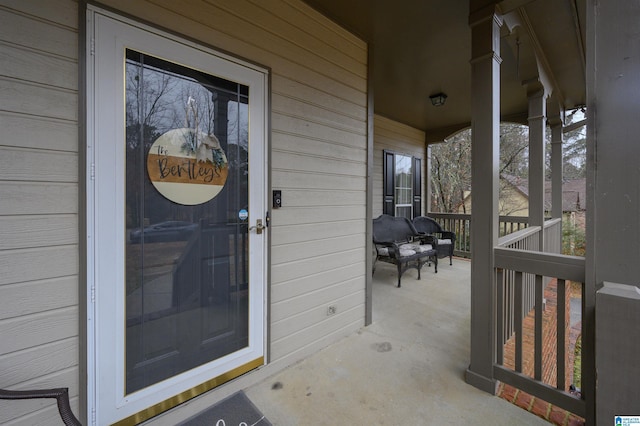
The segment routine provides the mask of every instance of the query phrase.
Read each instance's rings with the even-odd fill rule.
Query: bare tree
[[[471,129],[461,132],[448,139],[444,143],[433,146],[431,150],[432,204],[432,211],[445,212],[460,212],[467,213],[465,198],[471,191]],[[528,172],[527,156],[528,152],[528,127],[510,123],[503,123],[500,127],[500,175],[509,175],[522,179],[526,179]],[[500,178],[500,194],[505,197],[500,204],[501,208],[500,214],[508,214],[522,209],[522,205],[515,201],[511,202],[507,201],[507,197],[512,198],[512,183]]]
[[[470,131],[464,131],[454,136],[446,141],[431,148],[431,165],[433,196],[432,211],[455,212],[461,204],[464,210],[463,200],[466,193],[471,187],[471,150]]]

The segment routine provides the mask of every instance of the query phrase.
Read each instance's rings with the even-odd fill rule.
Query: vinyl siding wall
[[[0,388],[19,389],[69,387],[72,407],[78,413],[79,372],[78,255],[78,162],[77,3],[63,0],[39,1],[1,0],[0,8]],[[0,404],[0,424],[46,424],[58,415],[55,404],[48,400],[11,402],[2,400]]]
[[[374,115],[374,142],[373,165],[373,218],[377,217],[383,213],[383,151],[388,150],[400,154],[410,155],[422,159],[422,212],[427,211],[426,186],[427,172],[426,174],[427,157],[425,145],[425,133],[409,126],[391,120],[379,115]]]
[[[298,0],[165,0],[143,1],[118,0],[104,2],[108,7],[271,68],[271,180],[273,188],[282,190],[283,208],[273,211],[271,232],[270,361],[281,367],[292,363],[364,326],[367,125],[367,45]],[[78,202],[78,182],[85,178],[78,174],[78,63],[77,3],[69,0],[0,0],[0,129],[0,267],[0,388],[70,387],[74,412],[78,413],[78,357],[78,331],[84,319],[79,316],[78,293],[85,280],[79,279],[78,214],[86,208]],[[0,402],[0,424],[16,419],[35,425],[56,410],[47,400],[24,402]],[[338,307],[336,315],[326,316],[329,304]]]

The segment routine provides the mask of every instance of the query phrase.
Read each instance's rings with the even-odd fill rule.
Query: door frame
[[[251,184],[249,220],[252,226],[257,219],[265,220],[268,208],[267,190],[270,186],[268,163],[269,155],[269,92],[270,74],[268,69],[203,45],[90,5],[85,8],[86,36],[85,56],[86,76],[86,136],[85,150],[86,202],[86,343],[87,416],[90,424],[108,422],[138,423],[251,370],[266,364],[268,353],[268,230],[259,236],[250,232],[250,282],[259,282],[252,290],[253,299],[250,309],[250,321],[261,325],[250,338],[250,347],[253,352],[259,344],[259,356],[240,365],[229,355],[229,365],[223,373],[211,374],[211,369],[206,365],[162,382],[138,393],[144,397],[135,398],[130,395],[113,396],[114,407],[105,407],[100,390],[106,380],[115,382],[112,388],[115,393],[120,379],[107,379],[113,372],[100,371],[106,358],[102,348],[104,314],[99,311],[106,304],[118,305],[116,296],[109,302],[103,302],[109,295],[96,286],[106,265],[101,259],[108,252],[114,252],[113,259],[118,266],[115,276],[118,283],[122,283],[125,275],[116,276],[123,270],[124,258],[124,222],[123,205],[124,188],[116,189],[124,180],[124,159],[118,159],[117,148],[109,150],[115,169],[107,171],[98,166],[105,163],[104,150],[100,149],[100,128],[97,117],[105,114],[117,123],[124,122],[124,115],[119,113],[125,106],[117,104],[124,95],[124,89],[110,101],[111,108],[97,105],[96,97],[101,79],[105,78],[105,67],[101,67],[97,55],[101,48],[94,32],[102,17],[114,21],[147,38],[162,42],[161,53],[178,48],[181,53],[168,59],[194,67],[188,57],[209,57],[213,62],[220,61],[261,78],[258,90],[250,91],[250,101],[259,104],[258,113],[251,116],[250,129],[251,138],[249,151],[251,170],[259,185]],[[122,235],[104,240],[100,228],[107,213],[101,213],[108,206],[117,229],[123,229]],[[114,181],[107,186],[116,192],[110,199],[116,205],[108,205],[98,195],[105,192],[102,182],[110,178]],[[133,49],[140,48],[141,42],[133,37],[122,43]],[[124,318],[124,301],[120,301],[115,318]],[[124,372],[123,360],[114,362],[117,371]],[[124,139],[124,128],[116,127],[115,132],[122,131],[117,140]],[[117,38],[125,39],[130,35],[118,33]],[[239,81],[243,78],[234,74],[233,80]],[[116,88],[123,86],[124,75]]]

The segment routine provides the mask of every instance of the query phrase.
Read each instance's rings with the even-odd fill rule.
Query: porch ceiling
[[[457,129],[467,127],[470,122],[470,87],[471,31],[469,27],[469,0],[403,0],[399,1],[379,0],[304,0],[310,5],[367,41],[373,49],[372,65],[375,112],[426,132],[428,142],[438,141]],[[586,0],[505,0],[500,4],[503,14],[513,12],[522,25],[510,33],[503,25],[501,49],[502,62],[501,113],[504,118],[518,121],[526,119],[527,107],[526,91],[522,84],[534,62],[526,56],[535,51],[553,86],[550,110],[575,108],[585,104],[585,57],[584,50],[586,15]],[[428,96],[442,91],[449,96],[444,107],[432,107]],[[518,54],[516,38],[521,46]]]

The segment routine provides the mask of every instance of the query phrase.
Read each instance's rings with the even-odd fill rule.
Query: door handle
[[[262,219],[257,219],[256,224],[255,226],[251,226],[249,229],[249,231],[253,230],[255,229],[257,234],[262,234],[263,230],[265,227],[263,224],[263,223]]]

